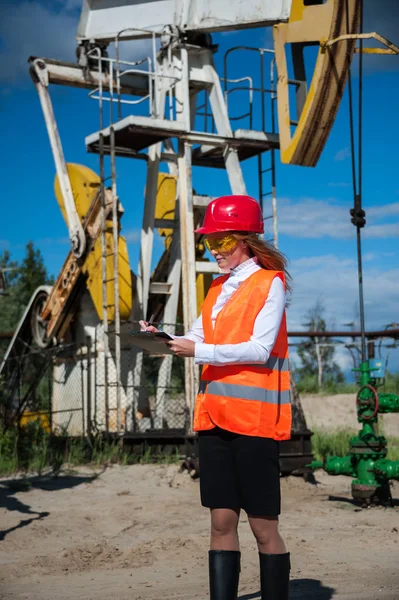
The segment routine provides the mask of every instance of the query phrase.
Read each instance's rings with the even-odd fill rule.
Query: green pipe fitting
[[[324,463],[323,461],[319,461],[315,460],[305,466],[313,469],[311,470],[322,469],[324,468]]]
[[[330,456],[325,459],[324,468],[326,472],[332,475],[343,475],[356,476],[356,472],[354,467],[353,460],[352,456],[338,457],[334,456]]]
[[[379,394],[379,413],[394,413],[399,412],[399,395],[381,393],[383,394]]]
[[[382,436],[376,435],[375,428],[379,413],[392,413],[399,412],[399,396],[392,394],[378,394],[376,387],[377,380],[373,377],[372,368],[367,360],[360,364],[358,369],[360,389],[356,399],[358,420],[362,427],[357,436],[352,437],[350,441],[350,455],[342,457],[329,456],[322,461],[315,460],[308,466],[313,470],[323,468],[329,475],[345,475],[353,477],[352,488],[353,497],[363,499],[370,497],[378,490],[390,489],[388,481],[394,479],[399,480],[399,461],[391,461],[386,459],[387,449],[387,440]]]
[[[392,479],[399,480],[399,461],[391,461],[387,459],[380,459],[374,463],[373,470],[377,477],[382,477],[386,479]]]

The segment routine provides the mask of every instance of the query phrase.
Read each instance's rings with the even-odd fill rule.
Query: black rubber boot
[[[289,596],[290,553],[278,554],[267,554],[259,553],[260,565],[261,600],[288,600]]]
[[[210,594],[210,600],[237,600],[240,567],[240,558],[241,554],[239,551],[217,550],[211,550],[209,553],[209,572]]]

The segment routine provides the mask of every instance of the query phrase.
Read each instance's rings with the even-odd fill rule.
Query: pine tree
[[[17,261],[11,260],[10,251],[6,250],[0,254],[0,270],[2,274],[2,280],[5,284],[0,297],[0,332],[7,332],[12,331],[19,319],[19,311],[17,306],[16,285],[19,273],[19,265]]]
[[[19,305],[23,310],[27,305],[35,289],[40,286],[52,283],[51,278],[49,277],[45,266],[43,257],[39,249],[35,249],[32,241],[29,241],[26,246],[26,254],[19,268],[19,275],[16,284]]]
[[[3,272],[6,283],[6,288],[0,296],[0,332],[11,332],[15,329],[33,293],[38,286],[47,284],[52,285],[52,279],[48,274],[45,266],[43,257],[39,249],[35,248],[33,242],[29,241],[26,246],[26,253],[21,263],[11,259],[10,251],[6,250],[0,254],[0,268]]]

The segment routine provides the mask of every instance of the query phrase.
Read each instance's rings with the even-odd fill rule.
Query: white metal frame
[[[208,203],[203,198],[193,197],[192,174],[192,144],[199,144],[205,149],[218,147],[223,149],[223,158],[232,193],[246,195],[246,188],[238,153],[240,146],[244,144],[256,146],[277,143],[278,138],[262,132],[242,130],[232,131],[225,98],[215,67],[211,48],[182,43],[175,31],[170,37],[168,46],[155,57],[155,43],[153,60],[148,57],[149,71],[137,69],[138,63],[129,63],[127,71],[121,72],[119,57],[119,35],[116,40],[117,60],[105,58],[99,48],[93,48],[89,54],[99,62],[93,79],[99,86],[89,94],[98,100],[100,112],[100,131],[86,138],[87,147],[100,154],[100,172],[104,197],[104,154],[110,154],[112,178],[115,295],[115,317],[114,338],[117,399],[117,432],[122,433],[121,415],[120,374],[121,361],[119,304],[117,278],[118,274],[118,203],[116,183],[116,133],[131,122],[140,136],[140,129],[159,127],[165,140],[151,145],[146,156],[148,166],[137,285],[139,311],[142,317],[146,317],[148,302],[152,289],[160,294],[159,286],[150,282],[155,228],[160,225],[154,220],[160,162],[166,161],[170,172],[178,177],[177,199],[167,282],[161,285],[167,293],[164,314],[164,323],[176,323],[179,296],[182,292],[184,329],[189,329],[197,316],[196,295],[196,274],[200,272],[218,272],[216,265],[197,261],[194,230],[194,207],[204,209]],[[216,127],[216,134],[193,130],[198,91],[208,90],[209,102]],[[107,315],[105,220],[102,236],[104,375],[106,381],[107,362],[110,357],[110,332]],[[187,414],[191,423],[200,373],[191,358],[185,364]],[[162,428],[165,414],[165,391],[158,385],[155,420],[144,417],[136,422],[138,430],[143,431],[150,427]],[[126,117],[122,120],[121,105],[131,106],[149,98],[149,116]],[[120,92],[127,89],[121,79],[128,72],[133,81],[137,77],[140,100],[122,100]],[[65,164],[53,114],[47,123],[54,154]],[[157,383],[171,381],[172,356],[166,356],[162,361]],[[135,386],[142,387],[142,357],[137,356],[134,372]],[[47,108],[49,100],[42,91],[48,84],[43,77],[39,86],[36,82],[45,114],[50,114]],[[110,122],[108,128],[104,128],[103,109],[105,101],[110,101]],[[168,138],[178,138],[176,154]],[[74,79],[81,88],[83,83],[78,73],[73,73]],[[135,395],[135,409],[140,408],[140,393]],[[118,108],[118,122],[113,120],[115,102]],[[148,76],[148,94],[143,85],[144,76]],[[109,386],[105,386],[106,406]],[[61,77],[58,67],[54,76]],[[96,86],[86,82],[88,89]],[[132,152],[132,158],[139,154]]]
[[[51,100],[48,89],[49,83],[49,77],[46,63],[42,59],[37,59],[32,62],[31,69],[32,76],[40,100],[55,164],[68,222],[69,234],[73,252],[77,257],[81,257],[85,250],[86,243],[85,234],[78,214],[76,210],[73,194],[62,146],[55,117]]]
[[[170,24],[170,26],[185,31],[210,32],[235,30],[239,28],[261,27],[289,19],[292,0],[237,0],[220,0],[216,2],[212,0],[145,0],[120,2],[122,0],[84,0],[78,30],[78,39],[114,40],[116,35],[123,30],[122,37],[126,39],[149,37],[154,31],[156,35],[161,35],[165,25]],[[138,29],[124,29],[127,23],[134,23]]]

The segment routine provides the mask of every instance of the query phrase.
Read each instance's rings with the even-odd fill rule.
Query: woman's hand
[[[148,322],[142,320],[138,322],[141,328],[141,331],[152,332],[159,332],[159,330],[155,327],[149,324]]]
[[[184,357],[194,357],[195,353],[195,342],[191,340],[186,339],[177,337],[172,341],[168,342],[168,345],[177,356]]]

